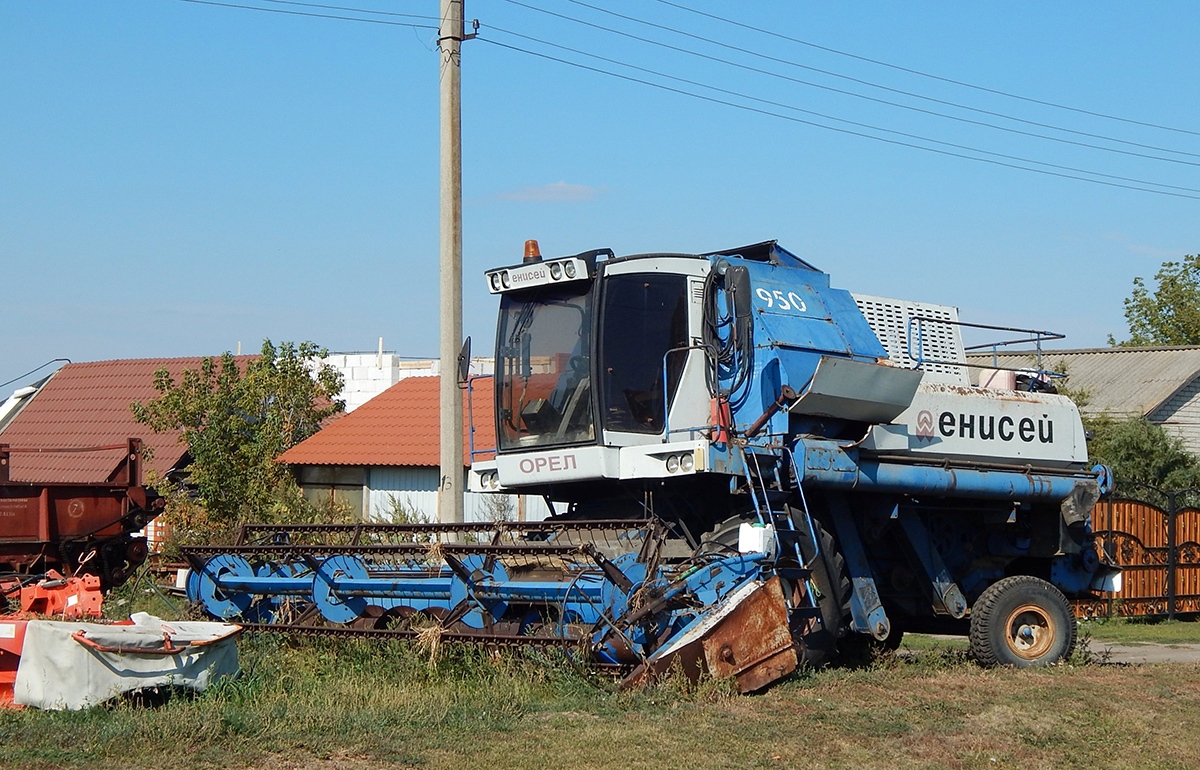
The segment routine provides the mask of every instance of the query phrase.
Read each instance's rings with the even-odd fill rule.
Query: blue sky
[[[1200,251],[1200,192],[1156,187],[1194,197],[1170,197],[1023,171],[854,136],[796,122],[806,120],[977,157],[981,150],[1110,176],[1095,178],[1144,188],[1143,182],[1200,190],[1200,135],[1102,118],[967,88],[843,55],[850,54],[1033,99],[1199,133],[1200,3],[859,3],[679,1],[688,7],[835,51],[770,36],[652,0],[467,0],[467,17],[480,19],[480,38],[463,45],[465,329],[481,352],[491,345],[495,302],[486,292],[481,271],[519,260],[524,239],[537,238],[548,256],[608,246],[618,253],[716,250],[771,238],[831,273],[834,284],[852,291],[957,305],[964,320],[1061,331],[1071,347],[1095,346],[1125,333],[1121,304],[1135,276],[1151,277],[1164,261]],[[0,0],[0,273],[5,321],[0,338],[0,383],[48,361],[214,354],[271,340],[311,340],[337,351],[373,349],[378,337],[403,356],[433,356],[437,350],[438,62],[433,31],[167,0],[126,0],[120,3]],[[434,17],[437,0],[329,0],[326,5]],[[258,0],[229,0],[237,5],[419,24],[433,21]],[[862,96],[1124,152],[1051,141],[870,101]],[[737,108],[545,59],[553,57],[741,105]]]

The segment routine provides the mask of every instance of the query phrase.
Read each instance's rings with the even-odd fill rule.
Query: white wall
[[[415,511],[429,521],[437,521],[437,489],[439,477],[437,467],[378,467],[369,469],[369,510],[371,518],[383,521],[390,520],[394,508],[393,499],[406,510]],[[494,495],[466,492],[464,502],[464,518],[468,521],[489,521],[494,519],[494,507],[489,507],[489,500],[506,499],[511,506],[511,518],[516,519],[520,503],[517,495]],[[525,520],[539,521],[550,514],[542,498],[525,496]],[[466,487],[466,473],[461,486]]]
[[[346,403],[346,411],[350,412],[393,385],[400,379],[401,363],[399,357],[393,354],[372,352],[374,353],[337,353],[329,356],[322,361],[340,371],[344,379],[342,397]]]
[[[344,380],[342,397],[346,403],[346,411],[351,412],[402,379],[415,376],[436,376],[440,368],[438,359],[403,360],[395,353],[365,352],[336,353],[324,358],[323,362],[333,367],[342,373]],[[491,374],[493,370],[492,358],[472,358],[470,372],[472,376]]]
[[[1147,416],[1150,421],[1160,424],[1170,433],[1181,438],[1191,453],[1200,454],[1200,376],[1191,381],[1161,407]]]

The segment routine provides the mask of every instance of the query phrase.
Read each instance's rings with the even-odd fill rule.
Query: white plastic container
[[[775,530],[772,525],[755,522],[753,523],[742,523],[739,528],[739,540],[738,549],[740,553],[756,553],[773,554],[775,550]]]

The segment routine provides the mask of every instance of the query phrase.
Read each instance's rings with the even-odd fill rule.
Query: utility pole
[[[440,55],[440,337],[440,434],[438,516],[440,522],[462,522],[464,518],[463,499],[463,400],[457,377],[457,360],[462,339],[462,232],[461,127],[461,44],[464,38],[463,0],[440,0],[440,20],[438,44]]]

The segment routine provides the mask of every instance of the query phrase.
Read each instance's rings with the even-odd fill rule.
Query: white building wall
[[[368,476],[369,498],[368,510],[371,520],[393,521],[393,513],[398,507],[432,521],[436,521],[437,503],[438,469],[434,467],[409,467],[370,467]]]
[[[398,356],[388,353],[370,352],[372,353],[339,353],[328,356],[323,362],[335,368],[342,374],[344,381],[342,396],[346,403],[346,411],[351,412],[396,383],[400,378],[402,363]]]
[[[1151,413],[1147,418],[1152,422],[1160,424],[1169,432],[1182,439],[1190,452],[1200,455],[1200,376],[1191,381],[1162,406]]]
[[[393,520],[393,512],[399,507],[422,520],[432,522],[437,521],[437,489],[439,476],[437,467],[378,467],[369,469],[368,483],[369,489],[368,511],[371,519],[385,522]],[[494,520],[497,512],[496,498],[508,501],[509,519],[516,519],[522,503],[517,495],[494,495],[466,492],[464,502],[464,518],[469,522]],[[550,514],[542,498],[524,496],[524,520],[540,521]],[[466,473],[461,485],[466,488]]]
[[[322,360],[342,373],[344,380],[342,397],[346,403],[346,411],[350,412],[406,377],[423,376],[436,376],[440,368],[438,359],[402,360],[397,354],[376,351],[368,352],[334,353]],[[472,358],[470,370],[471,376],[490,375],[493,371],[492,358]]]

